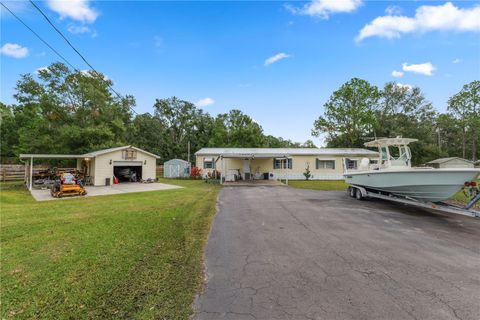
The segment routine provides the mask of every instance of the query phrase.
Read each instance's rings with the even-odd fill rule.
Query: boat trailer
[[[347,188],[348,195],[357,199],[358,200],[362,200],[368,198],[376,198],[394,202],[435,210],[443,212],[465,215],[477,218],[480,218],[480,211],[474,210],[473,208],[476,203],[480,201],[480,192],[477,190],[471,200],[463,207],[443,202],[422,202],[412,198],[396,196],[392,194],[375,190],[367,189],[364,186],[352,185]]]

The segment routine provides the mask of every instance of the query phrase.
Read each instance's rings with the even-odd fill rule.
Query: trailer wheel
[[[363,200],[363,196],[361,190],[356,190],[355,194],[355,198],[358,200]]]
[[[356,195],[356,189],[353,187],[349,186],[348,189],[348,193],[350,196],[350,197],[354,198]]]

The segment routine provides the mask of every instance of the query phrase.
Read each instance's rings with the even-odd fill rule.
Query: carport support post
[[[223,179],[225,176],[225,160],[223,159],[226,159],[222,156],[221,158],[222,162],[222,171],[220,177],[220,184],[223,184]]]
[[[288,164],[289,160],[289,156],[286,156],[286,184],[288,187],[288,174],[289,166]],[[293,161],[292,163],[292,169],[293,167]]]
[[[31,157],[30,162],[30,167],[29,184],[29,189],[30,191],[32,190],[32,186],[33,170],[33,157]]]

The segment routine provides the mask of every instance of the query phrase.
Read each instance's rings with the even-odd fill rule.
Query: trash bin
[[[110,186],[111,184],[111,178],[107,177],[109,178],[106,178],[105,184],[106,186]]]

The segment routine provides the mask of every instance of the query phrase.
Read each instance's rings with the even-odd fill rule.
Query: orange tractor
[[[54,197],[60,198],[68,196],[83,196],[87,194],[86,190],[81,179],[76,178],[73,174],[69,173],[62,173],[51,189],[51,195]]]

